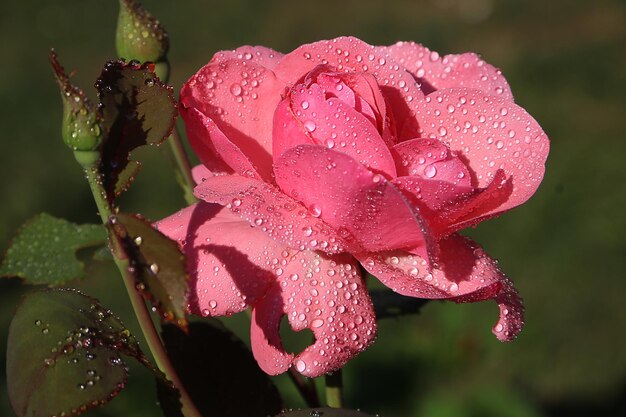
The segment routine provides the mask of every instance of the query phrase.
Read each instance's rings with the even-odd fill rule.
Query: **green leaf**
[[[316,408],[312,409],[305,409],[283,412],[274,417],[375,417],[369,414],[354,410],[331,408]]]
[[[76,253],[79,249],[103,245],[106,240],[106,230],[100,225],[93,225],[89,224],[79,225],[43,213],[35,217],[22,226],[8,250],[0,268],[0,276],[14,276],[22,278],[29,284],[39,284],[56,285],[68,281],[83,277],[84,271],[84,264],[76,258]]]
[[[108,226],[115,248],[117,245],[119,257],[128,258],[137,283],[137,288],[142,291],[143,296],[150,301],[166,321],[171,321],[184,328],[187,324],[185,315],[187,303],[188,279],[185,259],[176,243],[151,226],[149,222],[139,216],[125,213],[121,213],[112,217]]]
[[[128,371],[121,354],[134,357],[144,364],[148,363],[134,338],[117,317],[101,306],[97,300],[73,290],[61,289],[47,289],[27,295],[17,310],[9,329],[7,352],[7,378],[9,395],[14,410],[19,417],[43,417],[80,414],[88,409],[102,405],[116,396],[125,385]]]
[[[247,346],[215,318],[200,322],[191,322],[187,334],[172,325],[164,325],[162,335],[166,348],[176,370],[193,401],[203,416],[238,417],[264,417],[278,413],[283,407],[279,393],[269,377],[260,369]],[[181,417],[180,411],[175,401],[171,401],[163,390],[159,389],[159,400],[167,417]]]
[[[100,103],[99,109],[105,136],[100,164],[104,187],[110,202],[128,188],[139,171],[140,162],[130,161],[130,153],[136,148],[147,144],[158,145],[168,137],[174,127],[177,110],[172,87],[164,85],[154,73],[154,65],[150,63],[140,65],[133,61],[127,63],[123,61],[110,61],[105,66],[96,84],[99,93]]]
[[[375,311],[377,319],[391,318],[404,315],[419,314],[424,305],[431,300],[425,299],[421,299],[404,296],[388,290],[371,290],[370,295]]]

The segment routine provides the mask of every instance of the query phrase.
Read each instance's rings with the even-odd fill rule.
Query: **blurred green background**
[[[530,202],[469,232],[496,258],[525,298],[528,325],[516,342],[502,345],[489,333],[498,311],[492,303],[465,305],[429,303],[421,315],[381,322],[378,343],[350,363],[345,371],[347,405],[387,417],[508,416],[626,416],[626,121],[626,2],[619,0],[386,0],[257,1],[146,0],[142,3],[163,21],[171,36],[172,83],[177,91],[184,80],[209,60],[215,51],[245,44],[263,44],[287,53],[302,43],[349,34],[373,44],[389,44],[399,40],[414,40],[442,53],[475,51],[504,72],[518,102],[538,120],[552,140],[544,183]],[[77,222],[97,222],[96,210],[80,169],[60,139],[61,104],[47,62],[48,48],[55,47],[65,68],[78,71],[73,79],[94,97],[92,86],[105,60],[114,58],[114,31],[118,7],[116,0],[0,1],[0,119],[2,128],[0,158],[0,250],[4,251],[17,226],[42,211]],[[158,220],[185,204],[161,151],[146,148],[134,155],[145,163],[136,185],[122,198],[122,208]],[[146,371],[133,366],[128,389],[106,407],[88,414],[95,416],[158,416],[153,386]],[[138,333],[116,270],[102,264],[89,267],[90,279],[75,285],[100,299]],[[7,329],[21,293],[27,290],[14,281],[3,279],[0,283],[0,351],[4,357]],[[6,393],[5,360],[0,361],[0,415],[13,416]],[[276,380],[287,389],[287,406],[302,405],[284,377]],[[246,341],[245,316],[229,320]]]

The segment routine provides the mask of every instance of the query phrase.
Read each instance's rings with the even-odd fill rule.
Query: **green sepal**
[[[49,61],[61,93],[63,108],[62,137],[67,146],[76,151],[97,151],[102,141],[102,130],[100,126],[101,121],[95,107],[89,101],[82,90],[71,83],[69,77],[59,62],[56,53],[52,50],[49,56]]]
[[[119,0],[120,6],[116,34],[116,49],[119,57],[126,60],[136,60],[140,62],[152,62],[156,64],[155,71],[161,80],[166,81],[169,75],[169,65],[167,61],[167,53],[169,49],[169,39],[168,34],[160,22],[143,7],[139,2],[132,0]]]

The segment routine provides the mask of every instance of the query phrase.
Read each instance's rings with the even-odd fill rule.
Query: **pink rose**
[[[494,299],[501,312],[493,332],[502,341],[512,340],[523,327],[523,307],[515,289],[493,260],[473,241],[456,233],[460,230],[496,216],[526,201],[536,190],[543,176],[549,141],[537,122],[516,103],[501,72],[471,53],[441,56],[416,43],[401,43],[388,47],[374,47],[354,38],[344,37],[301,46],[286,56],[265,47],[246,47],[219,53],[183,86],[180,101],[189,139],[204,166],[196,169],[196,195],[203,201],[158,223],[160,230],[179,241],[187,255],[193,280],[189,310],[202,315],[228,315],[253,307],[251,339],[254,356],[268,374],[279,374],[293,365],[306,376],[316,376],[339,368],[374,341],[376,329],[374,312],[358,264],[397,293],[418,298],[447,299],[460,303]],[[281,318],[286,315],[293,330],[312,329],[316,342],[296,356],[283,350],[278,331]]]

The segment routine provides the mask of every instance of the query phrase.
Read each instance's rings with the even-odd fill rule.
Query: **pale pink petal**
[[[381,175],[372,172],[346,154],[319,146],[309,145],[301,145],[285,152],[275,163],[276,182],[286,194],[298,199],[314,213],[337,230],[340,236],[355,239],[366,251],[374,251],[427,245],[426,233],[420,219],[399,191]]]
[[[350,105],[334,97],[326,98],[326,93],[318,84],[314,83],[308,88],[303,84],[298,85],[290,92],[292,112],[302,125],[306,133],[317,143],[347,154],[368,168],[383,173],[390,178],[396,177],[395,163],[387,146],[378,132],[376,127],[363,115],[358,112]]]
[[[282,58],[283,54],[265,46],[250,46],[246,45],[229,51],[220,51],[213,56],[211,63],[217,63],[229,60],[230,59],[236,59],[244,61],[250,61],[272,70]]]
[[[200,164],[193,167],[192,172],[192,176],[194,181],[196,185],[199,184],[208,178],[212,177],[214,175],[205,165],[201,164]]]
[[[505,211],[526,201],[537,189],[544,175],[544,166],[549,149],[548,138],[534,119],[523,109],[507,99],[487,95],[478,90],[459,88],[439,90],[429,95],[417,105],[416,117],[420,125],[420,137],[435,138],[444,142],[464,160],[474,177],[474,186],[484,189],[491,183],[497,171],[502,168],[507,177],[512,177],[513,190],[507,202],[488,214]]]
[[[300,250],[308,249],[319,250],[329,253],[338,253],[346,251],[353,247],[346,238],[339,236],[335,230],[321,219],[314,216],[298,201],[293,199],[271,185],[252,178],[235,175],[229,176],[217,176],[207,179],[194,189],[195,196],[207,202],[216,203],[226,206],[235,214],[273,239],[292,248]]]
[[[350,37],[340,37],[334,39],[303,45],[285,56],[275,68],[276,76],[287,84],[293,84],[301,78],[303,74],[311,70],[320,64],[328,64],[343,72],[364,72],[374,75],[388,104],[387,108],[393,111],[394,129],[399,135],[403,132],[408,132],[401,136],[407,138],[415,137],[416,124],[411,114],[412,108],[411,103],[417,100],[421,100],[424,96],[413,76],[394,60],[386,51],[368,44],[356,38]]]
[[[375,338],[376,328],[374,310],[354,259],[346,255],[330,258],[312,251],[296,252],[289,260],[282,275],[278,277],[278,284],[283,298],[278,298],[277,292],[272,292],[255,307],[255,318],[253,326],[252,341],[253,352],[264,370],[272,375],[283,372],[292,356],[284,351],[278,335],[278,326],[281,315],[286,315],[292,328],[297,331],[309,328],[315,336],[315,342],[293,359],[293,365],[297,371],[309,377],[315,377],[341,368],[346,362],[369,346]]]
[[[242,311],[262,297],[274,281],[284,247],[219,205],[201,202],[184,209],[160,221],[156,225],[161,232],[179,243],[187,259],[187,266],[191,277],[189,299],[189,309],[192,313],[207,316],[217,316],[228,315]]]
[[[412,42],[399,42],[388,47],[382,47],[402,65],[417,77],[422,86],[422,90],[427,94],[433,91],[445,88],[462,87],[472,88],[481,90],[490,95],[496,95],[512,101],[513,97],[509,85],[500,70],[487,63],[474,53],[452,54],[441,57],[438,53],[430,50],[422,45]]]
[[[202,162],[210,171],[231,173],[232,171],[245,175],[251,175],[257,178],[261,178],[259,171],[239,148],[226,137],[213,121],[195,108],[181,109],[181,114],[185,121],[188,135],[189,141],[196,154]],[[227,168],[222,167],[225,163]]]
[[[497,266],[497,262],[488,256],[479,245],[467,238],[454,234],[439,242],[440,246],[438,265],[431,269],[427,267],[425,260],[416,255],[401,251],[364,254],[356,255],[365,269],[394,291],[400,294],[419,298],[438,299],[449,299],[456,302],[470,302],[493,299],[500,305],[500,318],[494,329],[494,333],[501,340],[512,340],[523,326],[523,308],[520,300],[511,284]]]
[[[181,107],[189,109],[193,108],[215,122],[218,129],[235,145],[241,150],[257,169],[262,177],[268,179],[271,171],[272,131],[272,120],[274,111],[280,100],[285,85],[277,79],[272,71],[251,61],[231,59],[226,61],[208,64],[198,71],[182,88],[180,98]]]

